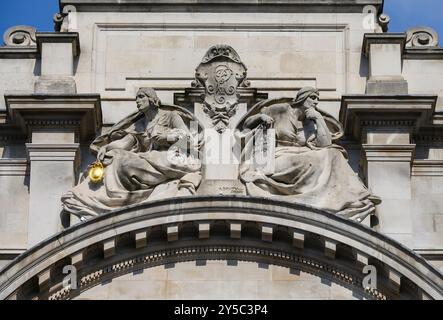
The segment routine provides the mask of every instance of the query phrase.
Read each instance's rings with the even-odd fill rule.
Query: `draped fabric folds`
[[[377,197],[373,196],[348,164],[346,151],[340,146],[333,144],[321,148],[315,146],[315,138],[312,144],[308,143],[310,137],[315,131],[312,121],[299,118],[288,98],[265,100],[256,106],[245,116],[238,127],[237,136],[244,140],[240,169],[240,178],[245,183],[248,195],[263,197],[273,197],[322,210],[360,222],[367,216],[375,211],[375,207],[380,201]],[[257,114],[264,114],[274,120],[272,127],[268,129],[275,137],[275,148],[268,148],[273,150],[272,159],[268,159],[267,164],[272,163],[272,168],[262,169],[254,160],[256,149],[256,144],[263,139],[263,125],[252,129],[243,126],[246,119]],[[340,124],[329,115],[321,110],[317,110],[324,118],[334,140],[341,137],[343,133]]]
[[[189,129],[190,121],[194,120],[193,116],[185,110],[175,106],[162,105],[154,118],[148,121],[143,112],[138,111],[128,116],[113,126],[109,132],[95,139],[91,146],[91,150],[96,153],[103,147],[115,141],[125,141],[121,148],[117,148],[107,151],[103,162],[105,166],[105,173],[103,181],[98,184],[92,183],[86,173],[78,185],[61,197],[64,211],[76,215],[83,220],[127,205],[165,198],[190,195],[194,194],[201,180],[201,163],[197,156],[188,153],[190,133]],[[181,144],[171,145],[159,143],[156,137],[161,134],[177,134],[180,138]]]

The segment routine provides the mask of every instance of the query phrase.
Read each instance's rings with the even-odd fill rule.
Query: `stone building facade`
[[[60,13],[54,16],[56,32],[39,32],[30,26],[17,26],[6,31],[0,53],[0,116],[0,299],[443,299],[443,51],[438,45],[438,34],[426,26],[395,34],[388,31],[389,17],[383,13],[383,0],[241,0],[237,1],[109,0],[60,0]],[[346,154],[353,175],[347,175],[345,159],[331,161],[330,175],[348,179],[349,183],[340,182],[300,202],[292,197],[305,191],[280,194],[281,180],[248,180],[243,173],[241,160],[232,161],[238,136],[250,120],[276,104],[290,106],[312,87],[318,90],[307,98],[320,97],[313,118],[324,119],[333,140],[312,150],[311,155],[326,146],[328,158],[334,148]],[[172,168],[159,168],[160,160],[148,158],[148,163],[160,171],[159,181],[147,187],[137,174],[131,174],[131,189],[123,202],[100,201],[97,192],[123,183],[120,177],[113,186],[106,183],[135,167],[134,154],[143,151],[150,155],[152,148],[109,156],[116,167],[115,175],[107,165],[104,186],[95,184],[86,177],[101,148],[121,138],[118,133],[137,140],[141,136],[130,128],[143,116],[143,99],[152,99],[154,94],[139,88],[153,88],[166,115],[196,122],[196,134],[206,142],[197,150],[204,155],[201,167],[164,180]],[[356,191],[351,179],[359,179],[368,189],[365,215],[342,215],[324,195],[348,196]],[[71,208],[86,199],[106,205],[108,209],[90,209],[88,217]],[[278,154],[280,135],[267,135],[270,154]],[[376,286],[367,284],[368,266],[376,271]],[[316,168],[313,173],[326,172],[326,155]],[[292,169],[307,157],[301,156],[286,166]],[[66,284],[65,276],[75,273],[77,281]],[[135,201],[133,195],[142,189],[146,192]],[[281,123],[273,117],[268,129]],[[133,189],[134,181],[144,186]],[[240,142],[241,155],[246,147]]]

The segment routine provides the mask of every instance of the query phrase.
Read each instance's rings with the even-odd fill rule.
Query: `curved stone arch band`
[[[271,264],[283,265],[279,255],[290,255],[293,262],[306,260],[340,274],[347,273],[354,288],[361,281],[358,277],[362,265],[375,264],[379,269],[383,280],[379,292],[365,292],[374,298],[392,298],[401,297],[443,299],[443,275],[424,259],[395,241],[365,226],[315,209],[270,199],[233,196],[209,196],[205,197],[178,198],[136,205],[111,212],[67,229],[32,248],[17,258],[0,272],[0,299],[23,298],[34,298],[43,295],[61,298],[65,296],[60,288],[61,276],[60,265],[69,263],[78,266],[81,277],[100,279],[107,267],[123,265],[122,270],[128,273],[131,269],[131,261],[156,254],[151,242],[164,241],[168,250],[180,250],[190,246],[204,248],[202,237],[206,242],[206,247],[209,251],[208,239],[213,248],[224,246],[232,251],[223,258],[243,260],[235,250],[248,245],[256,251],[275,252],[277,256],[262,254],[250,257],[245,261],[266,261]],[[198,256],[175,254],[169,251],[170,262],[176,262],[194,260],[202,258],[211,259],[211,253]],[[95,270],[82,269],[92,252],[102,259]],[[120,251],[120,247],[125,244],[133,249]],[[336,280],[342,284],[347,282],[345,276]],[[353,256],[343,257],[345,252],[352,252]],[[311,268],[311,273],[320,273]]]

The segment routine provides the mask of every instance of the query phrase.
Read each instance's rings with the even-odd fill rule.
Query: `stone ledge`
[[[29,169],[28,160],[26,159],[0,159],[0,176],[25,176],[29,175]]]
[[[73,43],[73,56],[76,57],[80,55],[81,51],[80,47],[79,34],[76,32],[65,32],[61,33],[49,32],[37,32],[36,35],[36,40],[37,44],[35,45],[25,47],[19,46],[15,47],[11,46],[0,46],[0,59],[35,59],[41,57],[41,46],[43,42],[54,43]]]
[[[388,127],[392,129],[400,127],[408,128],[412,131],[418,132],[420,128],[432,123],[438,96],[432,95],[385,95],[358,94],[354,95],[342,95],[339,119],[343,125],[346,135],[360,142],[363,127]]]
[[[407,48],[404,50],[403,57],[404,59],[417,60],[442,60],[443,58],[443,48],[428,48],[424,47],[426,48]]]
[[[26,147],[30,162],[31,161],[75,161],[79,150],[79,143],[57,144],[49,144],[31,143],[27,143]]]
[[[0,249],[0,255],[18,255],[23,253],[27,250],[24,248],[10,249],[2,248],[4,249]]]
[[[6,47],[0,47],[0,59],[35,59],[39,57],[40,53],[36,46],[24,47],[8,47],[4,46]]]
[[[411,175],[414,176],[443,176],[443,160],[414,160],[412,168],[412,172]]]
[[[10,121],[20,128],[23,133],[29,136],[30,131],[29,127],[64,127],[69,126],[78,128],[81,141],[88,141],[95,136],[97,131],[102,125],[102,116],[100,95],[96,94],[73,94],[69,95],[63,94],[30,94],[26,95],[6,94],[5,97],[6,106]]]
[[[209,10],[212,12],[226,11],[231,12],[236,12],[242,10],[241,12],[268,12],[271,10],[275,12],[329,12],[334,13],[339,12],[343,12],[347,13],[352,12],[361,13],[365,5],[373,5],[381,12],[383,5],[383,0],[277,0],[184,0],[180,1],[176,0],[60,0],[60,12],[66,5],[71,5],[75,6],[77,12],[143,12],[172,11],[176,12],[189,11],[191,7],[194,12]]]
[[[385,144],[381,145],[367,144],[363,144],[362,148],[364,151],[364,156],[368,162],[405,162],[410,163],[414,157],[415,148],[416,146],[415,144],[403,145],[387,145]]]

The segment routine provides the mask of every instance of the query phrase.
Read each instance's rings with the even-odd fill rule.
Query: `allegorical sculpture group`
[[[360,222],[375,211],[375,205],[380,204],[380,199],[371,194],[349,165],[346,150],[333,143],[343,135],[341,124],[331,116],[317,108],[320,93],[314,88],[306,87],[299,90],[295,98],[270,99],[261,101],[251,108],[236,126],[236,137],[241,140],[242,149],[238,177],[245,186],[247,196],[272,197],[325,211]],[[62,197],[63,210],[84,220],[128,205],[161,199],[195,195],[202,179],[202,168],[201,155],[204,128],[192,113],[178,106],[163,104],[152,88],[140,88],[136,98],[137,110],[113,126],[109,132],[96,138],[91,145],[91,151],[97,155],[97,161],[103,168],[103,176],[96,178],[84,173],[80,183]],[[218,45],[210,49],[206,62],[215,63],[217,59],[228,60],[233,53],[238,61],[238,56],[232,48]],[[259,147],[271,158],[272,168],[264,169],[250,159]],[[221,85],[229,82],[230,72],[226,73],[227,63],[214,64],[215,81],[222,65],[224,69]],[[230,103],[229,108],[233,108],[236,104]],[[228,63],[240,62],[232,59]]]

